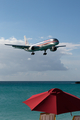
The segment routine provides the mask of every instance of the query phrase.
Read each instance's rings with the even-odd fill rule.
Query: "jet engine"
[[[33,47],[32,45],[31,50],[35,50],[36,49],[34,45]]]
[[[28,48],[30,49],[28,50],[34,50],[32,51],[39,49],[39,46],[32,46]]]
[[[57,47],[52,46],[50,49],[50,51],[56,51],[57,49]]]

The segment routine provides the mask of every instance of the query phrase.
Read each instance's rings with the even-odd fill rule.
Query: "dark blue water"
[[[64,91],[74,95],[80,98],[80,84],[75,84],[75,82],[74,81],[66,82],[51,82],[53,81],[45,82],[30,82],[26,81],[28,82],[0,82],[0,119],[3,120],[39,120],[39,118],[40,112],[35,111],[31,111],[29,107],[23,103],[21,103],[30,97],[35,94],[41,93],[47,91],[52,88],[58,88]],[[66,113],[64,114],[59,115],[55,116],[58,117],[55,119],[60,120],[72,120],[72,117],[74,117],[69,114],[71,113]],[[73,112],[72,115],[77,115],[76,114],[80,115],[80,112]]]

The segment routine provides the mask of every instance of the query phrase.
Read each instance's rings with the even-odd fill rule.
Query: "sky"
[[[0,0],[0,81],[80,81],[80,0],[29,0]],[[24,38],[24,34],[27,38],[30,44],[34,44],[51,38],[56,38],[58,39],[60,43],[59,45],[66,45],[66,47],[62,48],[58,48],[58,50],[54,52],[52,52],[49,50],[47,50],[47,55],[43,57],[43,51],[37,51],[33,57],[30,52],[26,52],[26,51],[18,49],[14,49],[13,47],[9,46],[7,46],[3,45],[7,43],[12,44],[25,44]]]

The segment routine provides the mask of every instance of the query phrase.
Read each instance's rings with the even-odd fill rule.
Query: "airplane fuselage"
[[[42,42],[36,43],[38,44],[29,45],[28,41],[27,40],[26,36],[24,36],[25,44],[26,45],[18,45],[8,44],[4,44],[10,46],[11,46],[18,49],[22,49],[26,51],[31,52],[31,56],[32,55],[36,54],[33,52],[38,51],[44,51],[43,55],[44,55],[48,54],[46,52],[47,49],[51,49],[49,50],[53,52],[55,51],[58,50],[56,49],[60,47],[64,47],[67,45],[57,46],[55,46],[59,44],[59,43],[58,39],[54,38],[46,40]]]
[[[48,39],[50,40],[46,40],[42,42],[40,42],[36,44],[34,44],[27,49],[28,48],[23,49],[30,52],[42,50],[40,51],[45,50],[46,50],[52,47],[53,46],[60,44],[58,43],[60,42],[56,39]]]

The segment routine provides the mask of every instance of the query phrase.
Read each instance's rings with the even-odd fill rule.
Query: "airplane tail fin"
[[[28,41],[26,37],[27,36],[25,36],[24,35],[25,45],[29,45]]]

